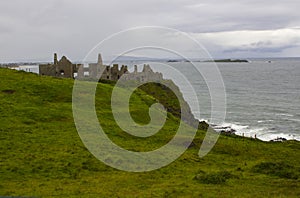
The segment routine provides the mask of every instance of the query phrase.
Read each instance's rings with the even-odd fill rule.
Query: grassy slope
[[[58,79],[4,69],[0,69],[0,142],[0,195],[13,196],[32,196],[45,197],[50,196],[69,197],[138,196],[157,196],[176,197],[180,196],[229,197],[300,197],[300,143],[291,141],[280,143],[273,143],[232,136],[221,136],[213,150],[201,160],[197,154],[204,133],[200,130],[194,142],[197,146],[190,148],[177,160],[166,167],[151,172],[141,173],[130,173],[116,170],[105,165],[90,154],[82,143],[77,133],[72,116],[71,104],[72,100],[71,96],[73,81],[69,79]],[[168,120],[162,131],[153,137],[144,139],[131,137],[119,129],[112,120],[109,97],[113,85],[101,84],[98,86],[97,111],[101,117],[100,121],[110,137],[118,144],[128,149],[135,150],[151,150],[164,144],[171,138],[177,128],[179,120],[174,116],[168,114]],[[147,105],[155,100],[140,90],[131,99],[135,105],[131,108],[133,116],[139,123],[147,123],[149,117],[143,115],[148,111]]]

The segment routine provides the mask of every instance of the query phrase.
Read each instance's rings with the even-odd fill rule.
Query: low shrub
[[[296,168],[284,162],[263,162],[256,165],[252,168],[252,172],[264,174],[268,175],[277,176],[281,178],[294,179],[298,179],[299,175],[299,168]]]
[[[228,171],[222,171],[211,173],[205,173],[204,171],[200,171],[194,178],[196,180],[200,182],[200,183],[209,184],[221,184],[225,183],[228,179],[234,178],[236,178],[238,177],[232,174]]]

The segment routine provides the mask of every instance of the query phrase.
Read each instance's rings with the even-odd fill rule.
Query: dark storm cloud
[[[273,50],[273,46],[283,50],[292,46],[297,50],[298,44],[288,43],[297,38],[292,30],[292,36],[285,34],[278,34],[278,41],[272,37],[272,45],[266,47],[259,45],[248,47],[255,43],[268,43],[267,35],[279,30],[294,29],[300,25],[300,15],[298,11],[300,4],[298,0],[275,1],[271,0],[260,1],[254,0],[206,0],[202,1],[192,0],[156,0],[148,1],[134,0],[122,1],[112,0],[108,1],[100,0],[46,0],[42,1],[34,0],[12,0],[0,2],[0,41],[1,45],[0,52],[0,61],[34,58],[41,59],[49,59],[54,51],[68,55],[72,59],[80,59],[97,43],[111,34],[130,27],[150,25],[166,26],[188,32],[195,36],[216,54],[221,55],[225,51],[263,48]],[[233,43],[229,41],[235,37],[228,36],[228,32],[236,33],[240,31],[242,38],[246,40]],[[256,39],[248,39],[247,34],[252,35],[262,30]],[[285,41],[283,37],[287,35],[290,40]],[[211,35],[202,35],[203,32]]]

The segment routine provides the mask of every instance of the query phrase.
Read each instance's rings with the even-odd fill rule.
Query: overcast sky
[[[176,29],[187,33],[205,46],[213,57],[226,57],[230,58],[239,57],[280,57],[300,56],[300,0],[294,0],[173,0],[108,0],[6,0],[1,0],[0,5],[0,62],[35,60],[39,61],[52,60],[53,52],[66,55],[72,60],[80,60],[99,42],[114,33],[137,26],[162,26]],[[122,41],[121,45],[126,45],[128,41]],[[116,48],[119,46],[111,46]]]

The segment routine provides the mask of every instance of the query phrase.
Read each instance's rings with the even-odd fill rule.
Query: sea
[[[158,68],[157,63],[149,62],[150,66],[154,65],[154,71],[162,72],[166,78],[172,79],[172,74],[168,71],[157,69],[167,65],[181,72],[194,88],[198,101],[195,103],[191,93],[183,83],[176,83],[182,92],[185,99],[189,104],[194,115],[198,115],[197,119],[206,121],[217,130],[230,131],[236,134],[260,139],[264,141],[269,141],[278,139],[295,140],[300,141],[300,58],[271,58],[267,59],[248,59],[248,63],[229,62],[225,63],[199,62],[169,62],[160,63]],[[201,74],[197,70],[204,71],[216,65],[220,73],[225,87],[226,99],[226,114],[225,121],[220,124],[211,123],[211,99],[209,90],[206,82]],[[18,68],[21,70],[38,73],[38,67],[33,65]],[[133,70],[133,65],[137,64],[140,71],[142,66],[142,61],[134,62],[123,63],[128,65],[129,70]],[[200,108],[196,108],[196,103]]]
[[[225,121],[217,126],[210,122],[211,112],[211,100],[209,90],[205,81],[197,72],[184,72],[191,83],[196,89],[200,107],[200,115],[199,120],[205,120],[218,130],[232,131],[236,134],[260,139],[264,141],[279,140],[296,140],[300,141],[300,58],[278,58],[276,59],[250,59],[248,63],[215,63],[220,71],[224,84],[226,96],[226,116]],[[213,66],[214,63],[201,62],[194,63],[194,67],[204,71]],[[185,99],[189,102],[191,108],[195,115],[199,113],[195,111],[194,104],[188,92],[185,92],[183,87],[177,84],[183,90]],[[167,63],[180,71],[191,63],[181,62],[179,63]]]

